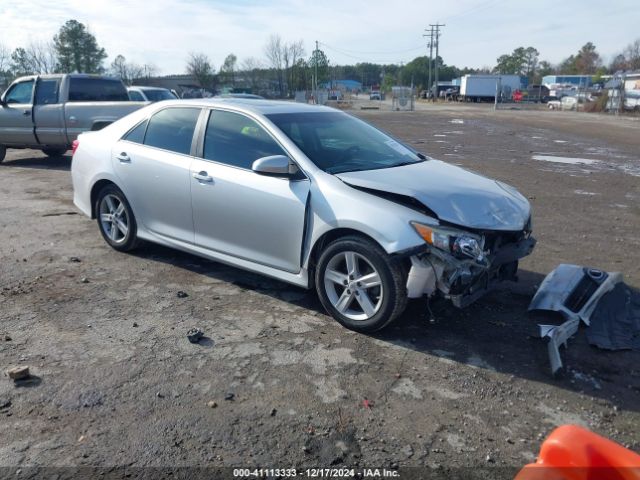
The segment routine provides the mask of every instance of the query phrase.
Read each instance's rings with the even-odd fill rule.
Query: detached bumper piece
[[[605,272],[597,269],[575,265],[561,264],[545,278],[529,305],[529,310],[544,310],[558,312],[567,320],[560,325],[539,325],[541,338],[549,338],[548,348],[552,375],[561,369],[562,365],[559,349],[561,345],[567,346],[567,342],[578,330],[581,321],[588,326],[587,335],[590,344],[606,349],[640,348],[640,294],[634,292],[623,283],[621,274],[617,272]]]

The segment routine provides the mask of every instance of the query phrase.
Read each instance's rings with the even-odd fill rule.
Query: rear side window
[[[58,95],[59,79],[42,79],[38,81],[36,91],[36,104],[42,105],[51,104],[58,104]]]
[[[128,101],[129,99],[126,89],[121,81],[110,79],[105,79],[90,77],[71,77],[69,89],[69,102],[99,101]]]
[[[237,167],[250,169],[254,161],[265,156],[278,155],[286,155],[286,153],[272,137],[255,121],[243,115],[224,111],[212,111],[206,130],[204,146],[204,158]]]
[[[165,100],[175,99],[176,97],[168,90],[152,90],[143,90],[144,93],[149,100],[153,102]]]
[[[30,104],[32,101],[32,92],[34,83],[33,79],[28,81],[22,82],[14,85],[5,96],[6,103],[11,104]]]
[[[144,141],[144,137],[147,124],[147,121],[145,121],[140,124],[127,133],[123,139],[135,143],[142,144]]]
[[[197,121],[200,113],[200,109],[194,108],[167,108],[155,114],[149,121],[144,140],[144,144],[150,146],[167,150],[186,155],[190,154],[191,145]]]
[[[131,101],[145,101],[144,96],[143,98],[142,94],[137,91],[131,90],[133,91],[128,91],[128,94]]]

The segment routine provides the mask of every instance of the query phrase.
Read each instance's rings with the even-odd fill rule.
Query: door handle
[[[75,123],[77,119],[76,118],[75,116],[70,116],[68,120],[70,121],[68,122]]]
[[[206,171],[201,171],[197,173],[193,173],[193,178],[201,182],[213,182],[213,178],[211,176],[210,177]]]
[[[30,111],[25,109],[25,111],[24,109],[22,113],[24,116],[28,116],[32,113]]]
[[[122,152],[118,155],[116,155],[116,158],[122,163],[131,163],[131,158],[125,153],[127,152]]]

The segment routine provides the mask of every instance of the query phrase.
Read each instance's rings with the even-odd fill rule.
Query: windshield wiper
[[[420,163],[425,161],[427,159],[420,159],[417,161],[408,161],[399,163],[389,167],[389,168],[393,168],[403,166],[415,164]]]

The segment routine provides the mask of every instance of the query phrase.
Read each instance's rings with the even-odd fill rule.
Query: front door
[[[193,243],[194,235],[191,205],[191,183],[190,166],[193,159],[191,149],[195,128],[201,108],[171,107],[161,110],[129,132],[123,139],[116,143],[112,151],[112,164],[136,217],[137,222],[150,232],[166,239]]]
[[[37,145],[34,131],[34,127],[32,114],[33,98],[33,94],[35,79],[31,78],[12,85],[3,98],[4,104],[0,106],[0,145],[33,146]]]
[[[266,131],[263,127],[247,116],[237,113],[213,110],[210,115],[204,139],[203,159],[194,159],[191,168],[193,214],[196,244],[202,247],[290,272],[298,272],[301,267],[301,255],[307,198],[309,194],[309,181],[304,177],[298,180],[261,175],[252,171],[251,166],[254,160],[268,155],[286,155],[285,151]]]

